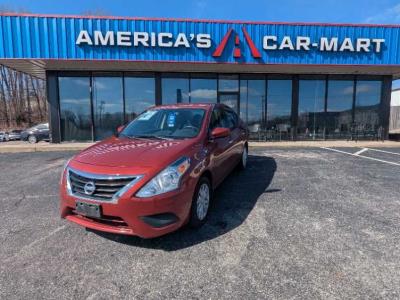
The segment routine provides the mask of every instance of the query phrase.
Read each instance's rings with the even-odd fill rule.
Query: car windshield
[[[179,139],[192,138],[199,134],[205,113],[205,109],[199,109],[183,108],[177,109],[154,109],[148,110],[141,114],[126,127],[119,135],[133,138]]]

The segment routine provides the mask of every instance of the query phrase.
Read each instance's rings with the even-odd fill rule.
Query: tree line
[[[35,124],[47,121],[47,115],[46,86],[45,80],[40,79],[24,73],[14,70],[0,64],[0,129],[13,129],[18,128],[20,129],[29,127]]]
[[[47,110],[48,110],[46,98],[46,84],[45,80],[38,79],[28,74],[16,71],[0,64],[0,130],[19,129],[25,128],[38,123],[47,122]],[[29,13],[29,10],[22,7],[18,7],[6,5],[0,5],[0,12],[21,13]],[[107,15],[108,13],[101,8],[95,8],[91,10],[83,11],[81,15]]]

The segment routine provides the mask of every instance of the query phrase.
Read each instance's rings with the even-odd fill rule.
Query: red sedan
[[[120,234],[135,235],[145,238],[157,237],[176,230],[187,223],[194,227],[201,226],[206,221],[214,190],[235,167],[246,168],[248,149],[248,133],[246,127],[233,110],[223,104],[180,104],[154,107],[144,112],[126,126],[118,128],[118,134],[94,145],[73,157],[66,165],[63,172],[60,185],[61,207],[61,216],[68,220],[91,229]]]

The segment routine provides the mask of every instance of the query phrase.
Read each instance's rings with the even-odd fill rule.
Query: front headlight
[[[65,162],[63,166],[60,180],[60,184],[62,184],[63,176],[67,167],[68,167],[69,162],[73,159],[71,158],[69,159]]]
[[[182,157],[162,171],[151,180],[143,187],[139,191],[136,195],[138,197],[149,197],[157,195],[171,191],[176,189],[179,187],[180,181],[185,172],[189,169],[190,165],[190,158]]]

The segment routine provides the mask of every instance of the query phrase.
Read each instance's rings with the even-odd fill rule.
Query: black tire
[[[28,138],[28,142],[32,144],[34,144],[38,142],[38,141],[37,137],[33,135],[29,135]]]
[[[237,166],[238,171],[239,170],[243,170],[246,169],[248,160],[248,149],[247,145],[245,145],[242,153],[241,158]]]
[[[208,214],[212,200],[213,192],[212,187],[210,181],[207,177],[201,177],[197,185],[192,199],[192,203],[190,213],[189,227],[198,228],[200,227],[206,222]],[[208,203],[206,210],[205,215],[199,215],[199,206],[201,202],[199,195],[201,189],[204,189],[204,186],[207,186],[209,194],[209,198]]]

